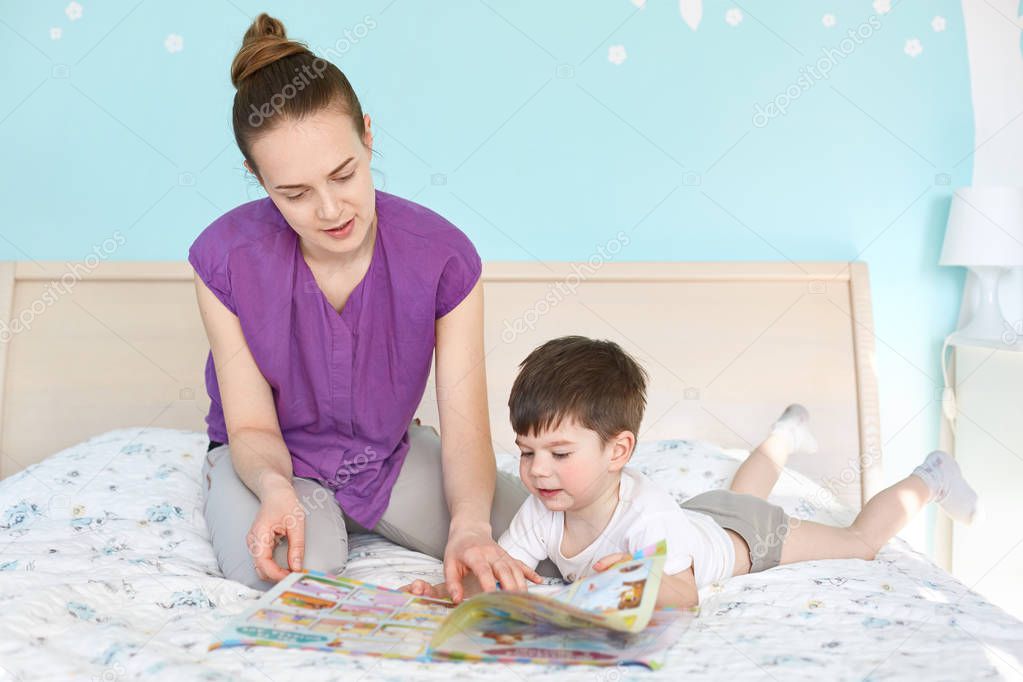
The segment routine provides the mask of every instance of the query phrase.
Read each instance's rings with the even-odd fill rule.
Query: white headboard
[[[538,343],[563,334],[579,334],[615,340],[642,362],[651,376],[647,410],[639,439],[699,438],[731,447],[751,448],[787,403],[800,401],[810,408],[821,452],[791,465],[827,486],[841,500],[855,507],[880,488],[880,441],[873,330],[867,269],[863,263],[564,263],[492,262],[485,264],[486,338],[489,402],[495,449],[515,452],[507,414],[507,395],[519,363]],[[201,431],[208,401],[202,377],[208,345],[196,308],[191,268],[187,263],[149,262],[51,263],[7,262],[0,268],[0,358],[0,477],[7,476],[63,448],[113,428],[132,426],[171,427]],[[418,415],[427,423],[438,424],[432,378]]]

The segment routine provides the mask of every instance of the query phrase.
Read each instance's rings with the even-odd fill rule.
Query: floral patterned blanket
[[[875,561],[822,561],[782,567],[703,588],[700,617],[670,650],[663,670],[568,668],[550,666],[458,663],[426,664],[269,648],[206,650],[216,631],[258,597],[258,593],[220,576],[200,508],[200,471],[206,443],[204,434],[162,429],[123,429],[94,437],[0,482],[0,679],[164,680],[224,680],[433,679],[474,678],[611,682],[622,679],[898,679],[959,680],[1023,676],[1023,624],[970,590],[899,540],[889,544]],[[725,452],[701,442],[663,441],[641,444],[632,463],[681,499],[728,484],[743,453]],[[393,588],[415,577],[441,580],[440,562],[372,535],[353,535],[346,575]],[[800,474],[787,470],[772,499],[798,517],[842,524],[852,513],[828,502],[828,495]],[[516,458],[502,453],[499,467],[516,472]]]

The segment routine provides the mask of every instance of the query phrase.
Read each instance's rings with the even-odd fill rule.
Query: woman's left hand
[[[541,584],[542,579],[535,571],[512,557],[493,540],[488,525],[452,527],[445,552],[444,561],[445,580],[448,593],[455,603],[461,602],[465,595],[462,580],[470,575],[474,575],[483,591],[488,592],[497,589],[497,581],[501,582],[501,589],[522,591],[526,589],[526,580]]]

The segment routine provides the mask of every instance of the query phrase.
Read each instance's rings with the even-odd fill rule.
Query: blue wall
[[[736,5],[707,0],[695,32],[680,18],[679,3],[650,0],[642,10],[627,0],[544,2],[376,0],[310,3],[225,1],[82,3],[81,18],[70,20],[66,2],[0,2],[0,150],[0,195],[7,213],[0,227],[0,259],[82,259],[117,230],[126,236],[114,259],[183,259],[193,237],[219,214],[262,193],[244,173],[230,130],[229,63],[251,18],[264,9],[284,21],[290,33],[333,59],[351,78],[377,128],[377,186],[433,207],[464,229],[488,259],[582,259],[624,227],[645,221],[618,258],[637,260],[866,260],[872,271],[889,480],[903,474],[937,439],[940,340],[954,325],[963,274],[936,266],[952,187],[971,183],[973,134],[966,43],[958,1],[904,0],[880,16],[867,0],[822,3],[743,0],[741,22],[725,21]],[[857,28],[867,38],[831,58],[829,78],[819,79],[807,70]],[[753,117],[780,97],[789,99],[785,115]],[[624,45],[627,57],[618,65],[608,59],[611,45]],[[182,50],[170,51],[164,43],[170,33],[182,36]],[[905,52],[912,37],[924,48],[915,58]],[[946,30],[933,30],[934,16],[945,17]]]

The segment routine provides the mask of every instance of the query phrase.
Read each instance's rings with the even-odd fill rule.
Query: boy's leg
[[[964,480],[957,464],[951,456],[941,451],[934,451],[909,476],[871,498],[848,528],[833,527],[809,522],[791,522],[789,532],[782,547],[781,563],[825,559],[860,558],[869,560],[916,515],[925,504],[934,499],[953,519],[966,523],[973,523],[979,512],[979,501],[977,495]]]
[[[769,435],[747,458],[737,470],[730,487],[731,491],[753,495],[767,499],[790,455],[797,451],[815,451],[816,444],[808,428],[809,414],[803,405],[791,404],[782,414],[773,426]]]
[[[908,523],[931,498],[931,490],[921,478],[911,475],[877,494],[863,508],[850,527],[836,527],[807,521],[791,520],[788,534],[782,546],[781,564],[815,560],[857,558],[867,560],[874,559],[878,551]]]

